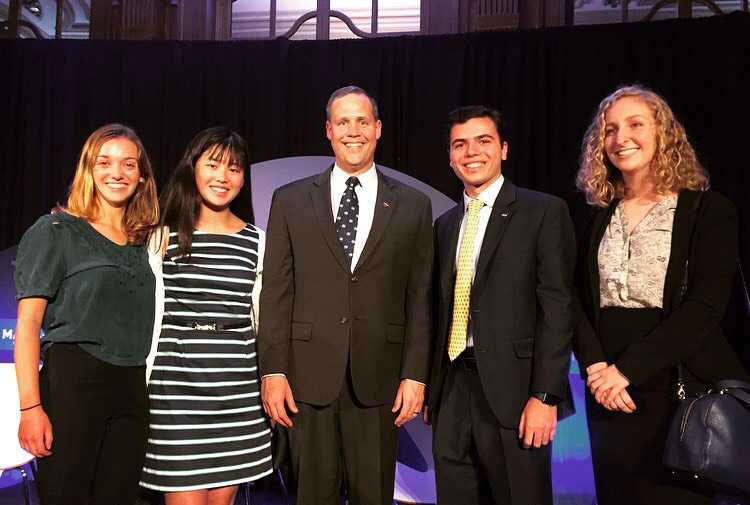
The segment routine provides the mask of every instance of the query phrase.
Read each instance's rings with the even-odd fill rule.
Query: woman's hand
[[[626,389],[624,389],[616,396],[609,401],[605,407],[606,408],[613,411],[620,411],[626,413],[632,413],[636,410],[636,406]]]
[[[618,371],[616,365],[612,364],[608,366],[588,375],[587,384],[596,401],[603,406],[607,407],[611,401],[615,399],[630,383],[628,379]]]
[[[629,382],[617,369],[615,365],[609,365],[605,362],[598,362],[592,364],[586,368],[587,382],[591,391],[598,403],[607,409],[613,411],[620,411],[626,413],[633,413],[636,409],[636,405],[625,388],[629,385]],[[616,384],[621,385],[620,379],[625,380],[625,386],[615,395],[613,391],[615,386],[608,382],[608,379],[614,379]],[[598,396],[596,392],[601,392]],[[609,376],[614,373],[614,376]]]
[[[41,405],[21,413],[21,418],[19,428],[18,436],[21,447],[38,458],[51,455],[51,448],[53,440],[52,426],[48,418]]]
[[[592,376],[590,375],[601,370],[605,369],[608,365],[607,363],[602,361],[603,362],[597,362],[590,365],[586,368],[586,372],[587,376]]]
[[[37,457],[43,457],[51,454],[52,436],[52,427],[48,417],[41,405],[40,389],[39,384],[40,330],[47,303],[45,298],[32,298],[21,299],[18,304],[18,313],[14,353],[20,408],[35,407],[22,411],[18,434],[19,442],[22,448]]]

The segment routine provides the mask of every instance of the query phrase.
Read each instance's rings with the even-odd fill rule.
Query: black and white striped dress
[[[146,458],[141,480],[143,487],[166,492],[186,491],[227,486],[258,479],[272,472],[270,430],[260,403],[252,298],[263,247],[263,232],[251,224],[238,233],[226,235],[194,232],[190,260],[175,262],[177,234],[171,233],[164,263],[165,309],[153,370],[149,381],[150,425]]]

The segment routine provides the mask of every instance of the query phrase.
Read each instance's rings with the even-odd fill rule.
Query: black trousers
[[[292,466],[297,482],[297,505],[341,505],[342,488],[346,492],[349,505],[391,505],[393,500],[398,431],[394,423],[396,415],[391,412],[391,404],[369,407],[358,402],[353,390],[349,373],[337,400],[323,407],[298,402],[299,413],[293,419],[294,425],[289,431]]]
[[[38,485],[40,505],[132,505],[136,498],[139,478],[144,461],[148,426],[148,405],[145,380],[145,367],[120,367],[101,361],[74,344],[54,344],[48,349],[40,376],[41,402],[51,422],[53,434],[52,455],[38,459],[39,478]]]
[[[491,409],[484,394],[478,373],[459,358],[448,371],[437,416],[433,420],[433,455],[435,463],[437,500],[438,505],[552,505],[551,469],[551,446],[535,449],[523,449],[518,438],[517,429],[507,429],[501,426]]]

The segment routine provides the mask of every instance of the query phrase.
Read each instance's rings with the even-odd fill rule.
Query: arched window
[[[232,6],[232,39],[272,38],[286,36],[293,39],[319,39],[360,38],[408,33],[418,33],[420,29],[420,8],[421,0],[236,0]]]

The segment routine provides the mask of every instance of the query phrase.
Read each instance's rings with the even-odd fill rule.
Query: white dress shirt
[[[377,195],[378,185],[377,174],[374,163],[368,170],[357,176],[360,184],[355,189],[359,205],[359,211],[357,223],[357,227],[351,264],[351,271],[353,272],[360,257],[372,226]],[[330,182],[332,214],[335,222],[342,197],[347,187],[346,183],[351,175],[343,170],[335,163],[331,173]]]
[[[486,204],[480,209],[478,227],[473,248],[474,264],[474,271],[472,274],[472,280],[475,273],[484,237],[495,201],[502,187],[505,178],[501,175],[498,179],[480,193],[476,198]],[[468,215],[468,205],[471,198],[464,191],[463,195],[464,201],[464,215],[461,224],[456,251],[455,266],[457,270],[458,267],[458,258],[460,251],[461,242],[463,238]],[[467,347],[472,347],[474,344],[471,325],[470,321],[467,330]]]

